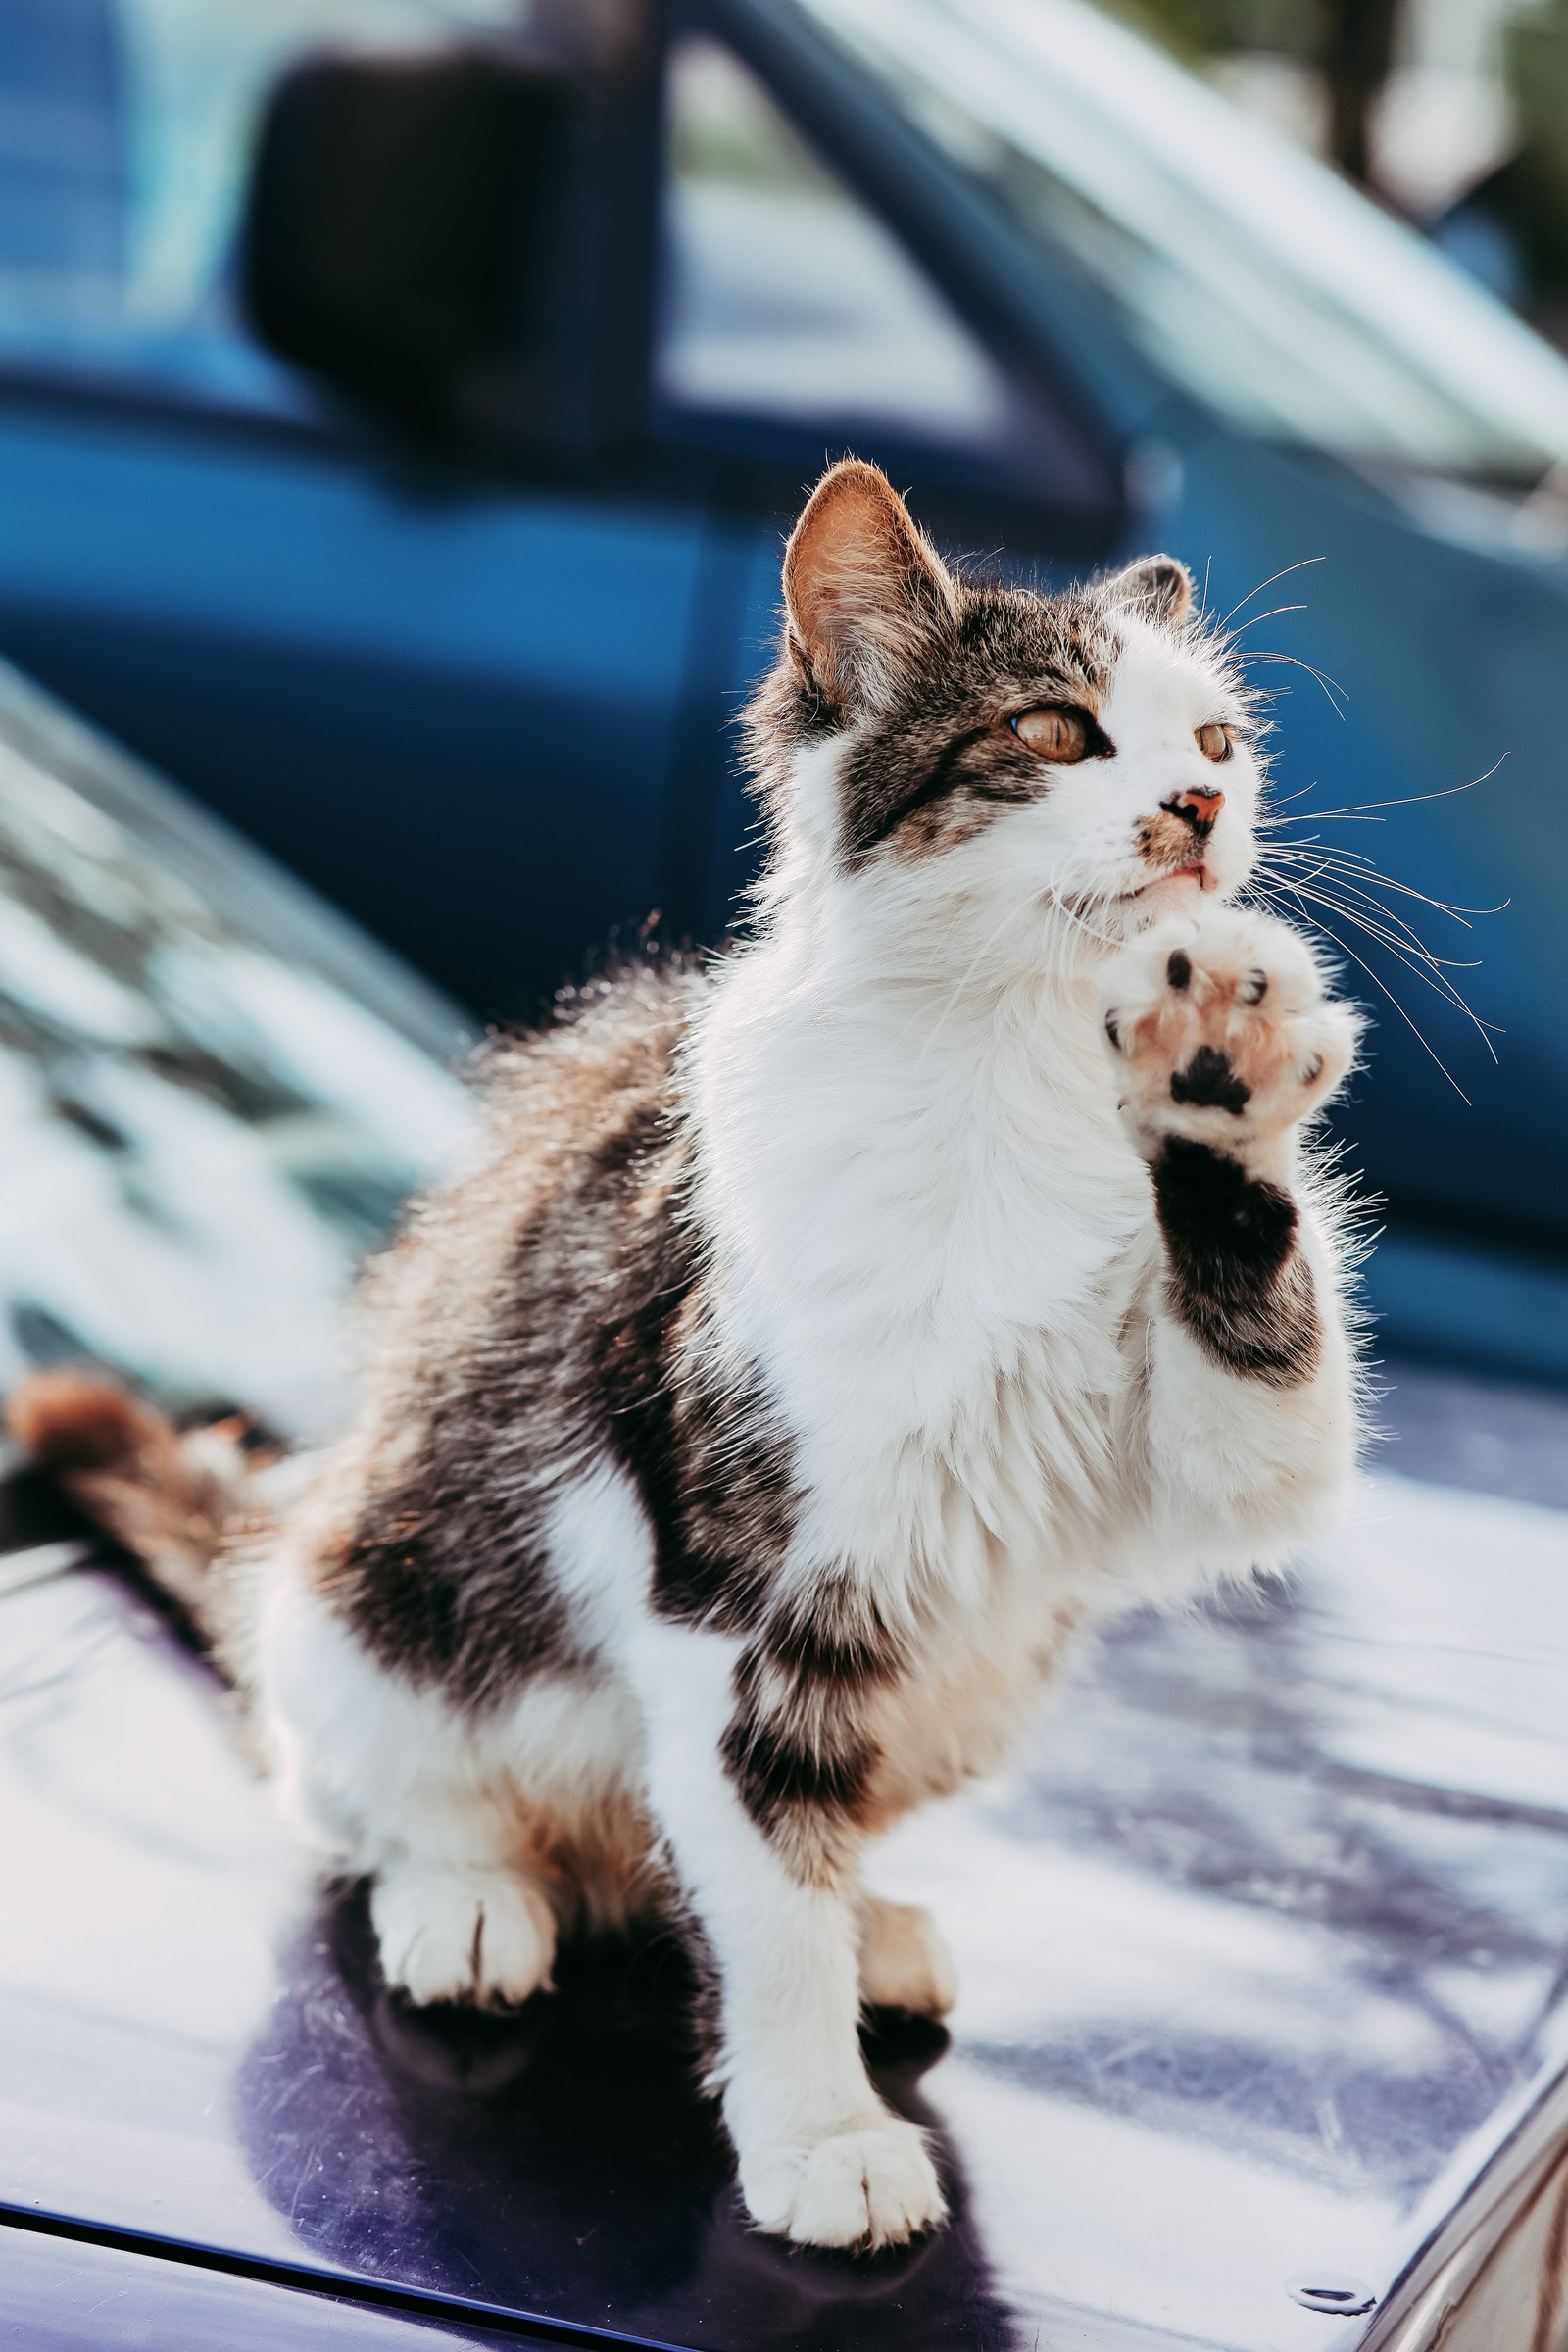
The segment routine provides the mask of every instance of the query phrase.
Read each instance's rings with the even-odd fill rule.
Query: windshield
[[[806,0],[807,7],[879,74],[906,111],[1035,238],[1071,258],[1112,303],[1126,330],[1166,377],[1244,429],[1350,456],[1438,471],[1529,480],[1568,459],[1568,364],[1425,243],[1307,156],[1082,0]]]
[[[446,1004],[243,844],[0,665],[0,1394],[31,1367],[90,1358],[153,1388],[172,1407],[231,1399],[292,1436],[329,1428],[341,1401],[338,1305],[363,1251],[384,1237],[412,1186],[448,1164],[471,1132],[467,1097],[444,1066],[460,1040]]]

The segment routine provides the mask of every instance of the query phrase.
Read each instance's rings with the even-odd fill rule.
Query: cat
[[[1359,1026],[1298,933],[1246,906],[1265,781],[1257,711],[1180,563],[1157,556],[1060,596],[956,576],[877,469],[849,459],[820,480],[786,547],[782,647],[747,722],[771,847],[748,941],[706,965],[651,961],[575,992],[552,1026],[490,1051],[487,1144],[466,1173],[420,1200],[368,1281],[358,1412],[295,1501],[269,1520],[241,1491],[236,1534],[211,1569],[224,1497],[215,1439],[183,1446],[139,1403],[75,1375],[41,1376],[13,1401],[15,1429],[197,1609],[250,1701],[284,1802],[338,1870],[367,1874],[385,1979],[415,2002],[516,2003],[548,1988],[558,1936],[661,1909],[683,1923],[716,1990],[712,2071],[747,2210],[760,2229],[818,2247],[886,2247],[939,2224],[944,2194],[922,2132],[883,2107],[860,2055],[862,2004],[946,2013],[955,1970],[932,1920],[861,1889],[862,1850],[898,1816],[1000,1765],[1075,1637],[1107,1615],[1276,1564],[1334,1516],[1354,1467],[1360,1404],[1343,1205],[1304,1135],[1354,1062]]]

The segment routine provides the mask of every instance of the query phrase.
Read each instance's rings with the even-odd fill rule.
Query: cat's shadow
[[[412,2008],[386,1991],[375,1956],[363,1886],[327,1894],[284,1957],[285,1988],[240,2073],[240,2128],[256,2179],[304,2245],[322,2260],[408,2285],[669,2341],[840,2352],[956,2347],[991,2352],[1017,2340],[972,2230],[965,2185],[952,2149],[934,2132],[953,2214],[946,2228],[910,2248],[870,2257],[816,2254],[779,2245],[749,2228],[734,2187],[732,2159],[712,2106],[697,2091],[696,1983],[681,1946],[667,1936],[575,1947],[560,1955],[557,1989],[508,2016]],[[894,2107],[932,2128],[918,2079],[947,2046],[939,2027],[887,2019],[867,2041],[876,2081]]]

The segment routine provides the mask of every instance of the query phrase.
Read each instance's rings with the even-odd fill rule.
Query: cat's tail
[[[36,1466],[46,1472],[94,1524],[139,1560],[154,1583],[169,1594],[215,1649],[223,1647],[224,1580],[215,1573],[228,1529],[244,1518],[253,1466],[247,1426],[239,1415],[184,1433],[100,1373],[62,1370],[34,1374],[14,1391],[5,1409],[11,1433]]]

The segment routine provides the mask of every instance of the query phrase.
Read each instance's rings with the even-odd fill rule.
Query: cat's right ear
[[[819,481],[791,535],[784,560],[783,582],[792,650],[823,697],[851,717],[885,707],[902,680],[912,673],[934,634],[946,633],[957,612],[957,585],[887,478],[875,466],[845,459]]]

